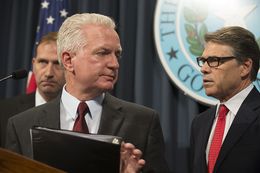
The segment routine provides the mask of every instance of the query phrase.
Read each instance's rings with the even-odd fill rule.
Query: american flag
[[[34,51],[36,46],[40,40],[42,36],[43,36],[49,32],[59,31],[58,30],[62,23],[68,15],[69,14],[69,10],[68,8],[69,4],[68,0],[41,0],[41,8],[39,12],[39,19],[38,23],[36,36],[35,43],[33,50],[34,53]],[[35,92],[37,86],[35,80],[34,74],[30,71],[28,76],[26,92],[27,93]]]

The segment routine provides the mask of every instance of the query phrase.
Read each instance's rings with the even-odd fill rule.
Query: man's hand
[[[130,143],[122,143],[121,148],[121,160],[120,169],[120,173],[138,173],[145,164],[145,160],[141,159],[142,154],[141,150],[137,149],[136,149],[134,145]]]

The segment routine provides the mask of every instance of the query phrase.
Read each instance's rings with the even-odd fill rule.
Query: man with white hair
[[[168,168],[164,156],[164,145],[162,131],[157,112],[149,108],[121,100],[110,95],[108,91],[112,90],[118,78],[119,60],[122,50],[119,37],[115,29],[115,24],[111,18],[103,15],[86,13],[73,15],[65,20],[59,31],[57,43],[59,60],[64,68],[66,83],[63,89],[61,96],[52,102],[40,107],[35,108],[15,116],[9,120],[6,148],[30,157],[32,153],[30,146],[29,129],[34,125],[46,124],[44,125],[51,128],[58,128],[96,134],[114,135],[122,137],[125,142],[131,142],[132,144],[129,150],[128,143],[123,145],[122,151],[129,151],[127,155],[122,155],[121,160],[125,163],[130,163],[130,167],[126,166],[125,171],[138,171],[143,167],[142,172],[168,172]],[[83,119],[77,112],[82,106],[85,111]],[[126,156],[130,156],[130,162]]]

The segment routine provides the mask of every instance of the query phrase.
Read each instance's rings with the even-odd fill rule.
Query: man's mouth
[[[55,85],[55,82],[53,81],[44,81],[43,80],[42,85],[47,86],[51,86]]]
[[[203,83],[204,87],[206,85],[210,85],[214,82],[212,80],[208,79],[203,79]]]
[[[103,78],[104,76],[106,80],[113,81],[115,79],[115,75],[103,75]]]

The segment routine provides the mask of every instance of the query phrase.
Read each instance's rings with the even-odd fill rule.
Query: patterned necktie
[[[89,131],[85,120],[85,116],[88,111],[89,113],[89,110],[88,105],[84,102],[80,102],[80,103],[77,110],[78,114],[78,116],[75,122],[73,127],[73,131],[85,133],[89,133]]]
[[[225,105],[220,105],[220,108],[217,123],[215,128],[214,135],[212,139],[208,156],[208,172],[211,173],[213,172],[216,161],[218,157],[219,152],[221,148],[223,137],[224,132],[225,128],[226,119],[226,115],[229,110],[228,109]]]

